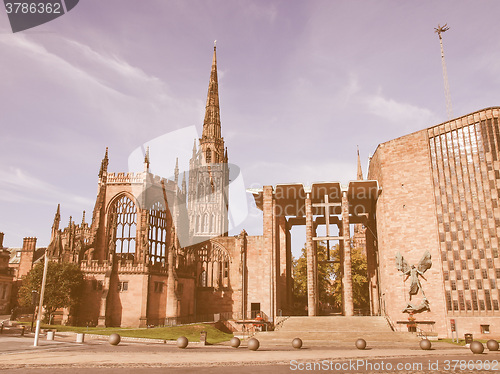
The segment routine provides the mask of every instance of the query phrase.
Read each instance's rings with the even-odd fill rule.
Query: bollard
[[[419,345],[422,350],[430,350],[431,348],[431,344],[430,340],[429,340],[425,338],[420,341]]]
[[[296,349],[300,349],[302,347],[303,343],[301,339],[300,338],[297,338],[293,339],[292,343],[292,347]]]
[[[247,348],[253,351],[254,351],[258,350],[260,346],[260,342],[255,338],[250,338],[247,343]]]
[[[109,343],[112,345],[118,345],[120,342],[121,338],[119,334],[115,333],[114,333],[109,336]]]
[[[46,340],[54,340],[54,331],[47,331]]]
[[[76,338],[76,343],[84,343],[84,338],[85,334],[83,333],[77,333]]]
[[[361,350],[363,350],[365,349],[367,344],[365,340],[361,338],[359,339],[355,342],[356,349],[357,348]]]
[[[477,341],[472,341],[470,344],[470,350],[475,354],[482,354],[484,350],[484,346],[481,342]]]
[[[188,339],[186,337],[182,336],[177,339],[177,347],[183,349],[185,349],[188,345]]]
[[[21,326],[21,336],[24,336],[25,332],[25,326],[23,326],[25,325]]]
[[[233,337],[230,341],[230,343],[233,348],[237,348],[239,347],[241,342],[239,338],[237,337]]]
[[[200,334],[200,342],[204,344],[204,345],[208,344],[206,343],[207,339],[207,332],[205,331],[201,331]]]
[[[490,351],[498,351],[500,347],[499,348],[499,343],[495,340],[491,339],[487,341],[487,347],[489,350]]]

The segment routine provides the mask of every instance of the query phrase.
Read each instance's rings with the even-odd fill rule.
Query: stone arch
[[[210,148],[207,148],[205,156],[207,157],[205,157],[206,159],[206,163],[208,164],[212,163],[212,153]]]
[[[168,215],[168,211],[162,201],[159,200],[152,205],[148,212],[148,240],[147,240],[149,251],[148,249],[149,262],[154,264],[158,262],[163,263],[167,263],[167,253]]]
[[[116,254],[123,259],[129,260],[133,260],[136,253],[137,237],[137,205],[135,199],[129,193],[122,193],[115,196],[108,205],[107,212],[108,253],[112,254]]]
[[[220,243],[214,242],[207,242],[199,246],[196,252],[196,258],[198,265],[198,286],[201,287],[225,288],[229,287],[229,267],[231,260],[229,253]]]

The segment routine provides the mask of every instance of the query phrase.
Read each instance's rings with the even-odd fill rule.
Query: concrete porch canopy
[[[267,186],[257,189],[246,190],[253,194],[257,208],[263,211],[263,230],[265,253],[270,253],[271,273],[271,287],[273,295],[271,302],[271,315],[285,306],[280,295],[279,274],[287,274],[286,287],[286,294],[291,295],[291,269],[290,228],[295,225],[305,225],[306,231],[308,314],[311,316],[318,315],[318,268],[317,241],[327,241],[327,260],[330,261],[329,240],[339,243],[342,265],[343,301],[344,315],[353,316],[351,260],[350,224],[374,225],[375,205],[380,192],[377,180],[358,180],[349,182],[345,187],[339,182],[317,182],[305,187],[302,183]],[[319,225],[325,225],[325,236],[318,236],[316,230]],[[368,261],[371,269],[373,261]],[[339,230],[332,230],[335,226]],[[287,300],[291,299],[288,295]]]
[[[346,187],[339,182],[314,182],[311,186],[306,186],[302,183],[284,184],[278,184],[274,187],[273,192],[274,199],[276,206],[276,215],[301,218],[305,216],[305,203],[308,193],[313,205],[311,213],[315,216],[324,216],[325,212],[325,207],[314,207],[314,205],[324,202],[325,195],[328,195],[328,199],[330,203],[341,203],[343,191],[347,193],[349,204],[349,214],[351,218],[351,223],[361,223],[362,217],[369,213],[373,213],[374,205],[381,191],[376,180],[349,181]],[[255,189],[247,189],[247,192],[252,193],[258,209],[263,210],[263,188],[257,188]],[[330,210],[330,214],[337,215],[341,215],[341,210],[340,206],[335,206]]]

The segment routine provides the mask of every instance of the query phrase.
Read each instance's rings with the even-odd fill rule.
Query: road
[[[362,351],[350,346],[340,346],[333,343],[328,346],[308,346],[306,341],[302,349],[296,350],[289,346],[264,345],[257,351],[250,351],[245,346],[235,349],[225,345],[201,346],[190,345],[187,349],[179,349],[173,344],[166,344],[123,342],[116,346],[111,346],[106,340],[88,340],[83,344],[76,343],[73,336],[57,336],[55,341],[47,341],[43,336],[38,347],[33,347],[33,336],[20,337],[18,333],[13,335],[0,335],[0,371],[11,373],[46,373],[56,374],[74,371],[80,373],[191,373],[268,373],[276,374],[289,373],[310,373],[314,372],[333,373],[485,373],[500,372],[500,352],[490,352],[486,350],[482,355],[474,355],[466,348],[439,342],[433,343],[433,350],[423,351],[412,343],[405,345],[397,344],[373,345]]]

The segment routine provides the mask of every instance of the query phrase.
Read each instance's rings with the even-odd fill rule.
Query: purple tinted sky
[[[458,116],[490,106],[500,105],[500,34],[498,24],[500,1],[289,1],[237,1],[83,0],[68,14],[42,26],[12,35],[6,13],[0,10],[0,231],[6,232],[5,246],[21,246],[23,236],[38,236],[38,245],[47,245],[57,202],[61,204],[64,225],[71,214],[79,223],[83,209],[90,218],[96,195],[98,168],[107,145],[110,153],[110,171],[127,171],[127,156],[139,145],[171,131],[195,124],[201,132],[214,39],[218,40],[219,85],[223,131],[231,162],[241,167],[247,188],[278,183],[355,179],[357,144],[360,148],[365,173],[368,156],[381,142],[446,121],[446,112],[438,37],[433,28],[447,22],[451,29],[443,35],[454,114]],[[245,227],[250,234],[260,234],[262,221],[252,209],[250,219],[235,231]]]

